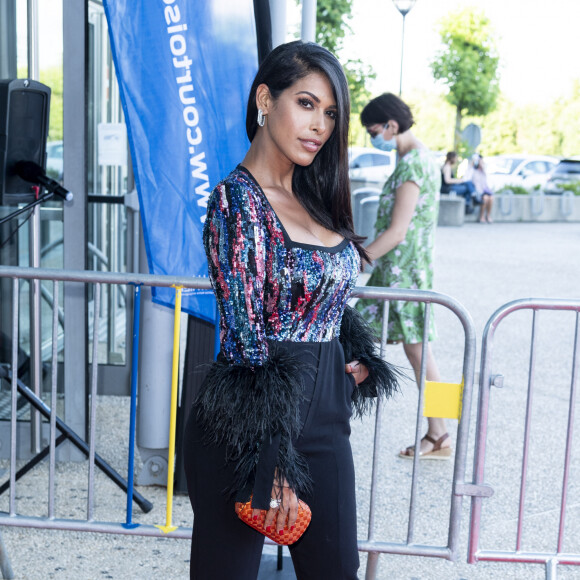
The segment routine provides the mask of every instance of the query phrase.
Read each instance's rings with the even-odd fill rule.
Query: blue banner
[[[249,145],[245,132],[246,99],[258,66],[253,0],[105,0],[104,5],[108,23],[112,50],[129,137],[150,273],[162,275],[191,276],[207,276],[207,264],[201,236],[208,197],[216,183],[228,174],[243,157]],[[184,290],[182,300],[183,310],[215,323],[215,304],[211,291]],[[173,307],[175,292],[170,288],[156,288],[153,301]]]

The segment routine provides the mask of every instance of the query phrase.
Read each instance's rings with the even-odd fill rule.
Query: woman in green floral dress
[[[361,113],[361,121],[370,135],[373,146],[386,151],[397,149],[399,158],[396,168],[384,186],[380,199],[376,224],[376,238],[366,249],[375,266],[367,285],[395,288],[430,290],[432,288],[434,239],[438,212],[438,199],[441,182],[440,169],[433,155],[413,134],[410,129],[414,122],[410,109],[402,100],[389,92],[370,101]],[[403,343],[405,352],[419,382],[425,312],[425,303],[394,301],[389,304],[388,343]],[[427,459],[448,459],[451,455],[450,441],[443,418],[428,418],[428,431],[421,441],[420,457]],[[372,300],[359,300],[356,307],[380,334],[382,323],[382,304]],[[426,380],[440,381],[439,372],[429,344],[427,351]],[[436,338],[432,312],[429,322],[429,342]],[[410,446],[400,452],[400,457],[413,458],[414,447]]]

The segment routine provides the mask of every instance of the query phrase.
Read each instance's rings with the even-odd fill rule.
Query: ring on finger
[[[281,503],[282,503],[282,500],[277,498],[271,498],[270,503],[270,505],[269,503],[271,509],[277,509],[279,508]]]

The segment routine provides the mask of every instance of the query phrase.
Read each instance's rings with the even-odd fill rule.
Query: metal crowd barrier
[[[209,281],[203,278],[185,278],[132,274],[24,268],[0,266],[0,278],[13,278],[12,331],[12,361],[9,369],[3,368],[4,377],[11,381],[12,391],[10,472],[9,487],[9,512],[0,512],[0,525],[132,535],[166,537],[169,531],[171,512],[168,508],[168,519],[164,527],[132,522],[132,497],[145,513],[151,510],[152,505],[133,488],[133,449],[129,449],[129,461],[127,481],[112,470],[96,452],[95,446],[98,370],[99,305],[103,284],[122,285],[132,287],[135,294],[134,306],[136,314],[134,320],[137,326],[139,320],[140,290],[141,286],[175,287],[178,294],[182,288],[211,289]],[[59,297],[59,282],[92,284],[94,289],[92,362],[90,372],[89,389],[90,399],[88,444],[57,417],[57,356]],[[53,314],[52,335],[52,354],[51,405],[47,405],[20,381],[13,369],[17,369],[19,333],[19,289],[21,280],[44,280],[53,282],[52,310]],[[19,515],[16,507],[17,453],[17,423],[16,404],[19,395],[23,397],[50,422],[49,447],[42,452],[43,458],[48,454],[50,463],[48,483],[48,517],[35,517]],[[65,438],[86,454],[89,460],[87,510],[85,520],[56,519],[54,510],[56,446]],[[94,518],[95,467],[102,469],[127,495],[126,520],[117,522],[98,522]],[[137,368],[132,371],[130,445],[134,446],[136,384]],[[171,531],[171,536],[178,538],[191,538],[191,528],[181,527]],[[136,364],[137,358],[135,353],[132,361]]]
[[[558,564],[580,566],[580,554],[563,553],[563,545],[570,487],[570,476],[574,427],[574,416],[580,368],[580,300],[523,299],[511,302],[498,309],[489,320],[484,331],[482,346],[479,399],[474,466],[474,485],[479,491],[472,499],[468,562],[473,563],[480,561],[512,562],[544,564],[546,568],[546,579],[551,580],[556,579]],[[525,421],[516,535],[514,549],[488,550],[480,548],[481,520],[484,498],[493,494],[493,488],[485,482],[484,475],[491,386],[503,387],[503,378],[502,374],[492,374],[494,338],[498,326],[508,315],[523,310],[533,311],[527,394],[525,404]],[[532,423],[533,399],[535,391],[535,370],[538,347],[538,315],[539,311],[567,311],[575,313],[575,325],[568,409],[568,418],[563,469],[562,473],[551,473],[550,481],[555,489],[560,488],[559,522],[555,549],[550,552],[525,550],[523,544],[523,528],[526,512],[525,508],[529,466]],[[544,521],[542,528],[544,537],[548,532]],[[573,510],[578,505],[571,505]]]
[[[95,447],[98,366],[97,349],[99,325],[97,301],[93,310],[93,347],[90,384],[89,443],[80,442],[89,461],[87,507],[86,520],[55,518],[54,502],[56,447],[66,434],[62,423],[56,415],[57,385],[57,337],[59,302],[58,282],[75,282],[94,285],[94,298],[99,301],[103,284],[125,285],[133,288],[135,309],[134,320],[138,322],[139,290],[141,286],[176,287],[176,326],[178,335],[178,305],[181,288],[209,289],[210,285],[206,278],[178,278],[146,275],[22,268],[0,266],[0,278],[13,278],[13,341],[11,369],[17,369],[19,306],[19,284],[22,279],[53,280],[53,331],[51,404],[40,408],[50,423],[50,444],[46,451],[50,462],[48,485],[48,517],[18,515],[15,491],[17,482],[16,457],[17,396],[25,393],[15,371],[10,374],[12,399],[9,512],[0,513],[0,525],[132,535],[181,538],[191,538],[191,527],[174,527],[171,522],[172,478],[168,478],[167,518],[165,527],[132,522],[132,498],[139,503],[132,481],[132,451],[130,447],[127,483],[123,480],[117,483],[127,494],[126,522],[94,521],[95,466],[101,467]],[[427,320],[433,304],[441,305],[454,313],[462,325],[465,336],[463,359],[463,410],[458,427],[447,546],[420,545],[414,542],[417,503],[416,499],[419,474],[419,455],[414,456],[407,535],[404,544],[377,539],[375,532],[375,504],[377,491],[378,461],[381,452],[379,444],[383,405],[378,404],[376,414],[368,530],[367,538],[359,541],[359,550],[369,553],[366,576],[367,580],[375,579],[379,554],[384,553],[437,557],[455,561],[458,555],[462,496],[477,494],[477,490],[465,480],[465,474],[475,357],[476,341],[473,321],[463,306],[450,297],[435,292],[364,287],[355,289],[354,296],[375,299],[384,302],[384,317],[382,350],[385,343],[389,301],[396,300],[425,302]],[[418,401],[415,448],[420,446],[423,410],[425,397],[426,353],[428,325],[425,325],[424,346],[420,376],[421,387]],[[136,393],[135,383],[136,369],[132,372],[130,446],[134,444],[134,408]],[[146,500],[141,500],[141,508],[147,509]],[[175,408],[172,393],[172,413]],[[61,433],[57,440],[57,430]]]
[[[384,403],[378,402],[376,413],[368,528],[367,540],[359,540],[359,550],[369,552],[365,580],[375,580],[377,571],[379,554],[383,553],[444,558],[453,561],[457,560],[459,547],[462,497],[474,493],[471,485],[465,482],[465,476],[476,347],[475,327],[469,312],[458,302],[450,297],[433,291],[390,289],[372,287],[358,288],[354,292],[354,297],[383,300],[383,322],[381,342],[381,354],[384,358],[386,344],[389,301],[399,300],[425,303],[425,320],[429,320],[432,304],[439,304],[454,313],[463,327],[465,339],[464,345],[462,374],[464,383],[463,387],[462,410],[458,424],[451,504],[449,516],[448,538],[446,546],[432,546],[414,543],[418,482],[420,471],[420,461],[419,454],[414,454],[406,541],[402,543],[377,540],[375,536],[375,504],[377,491],[378,463],[381,452],[380,447],[380,433]],[[423,345],[420,374],[420,388],[417,406],[417,414],[415,436],[415,449],[419,449],[423,426],[422,422],[425,394],[428,335],[429,324],[424,324]]]

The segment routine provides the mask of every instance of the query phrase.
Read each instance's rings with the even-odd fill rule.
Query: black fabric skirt
[[[356,578],[359,565],[357,542],[354,469],[350,444],[350,419],[352,412],[351,398],[355,384],[352,376],[345,373],[344,353],[339,340],[323,343],[276,343],[276,348],[286,349],[303,363],[304,398],[300,406],[302,430],[294,445],[307,461],[313,484],[312,492],[301,497],[312,509],[312,522],[300,541],[289,547],[298,580],[331,578],[337,580],[351,580]],[[194,513],[190,577],[199,580],[256,580],[265,537],[239,520],[234,510],[234,501],[223,491],[229,488],[232,480],[233,466],[225,461],[226,449],[220,446],[203,444],[204,434],[197,422],[195,408],[190,414],[184,437],[184,461],[190,499]]]

